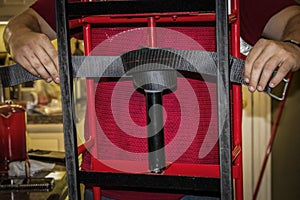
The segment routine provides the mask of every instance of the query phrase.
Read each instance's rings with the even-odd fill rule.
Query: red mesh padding
[[[164,129],[167,161],[172,161],[194,163],[218,163],[217,130],[217,119],[212,117],[212,112],[216,112],[216,104],[215,99],[211,99],[209,93],[215,94],[215,88],[213,84],[207,83],[189,78],[188,81],[192,86],[197,99],[197,105],[188,98],[183,100],[177,98],[188,97],[189,91],[184,94],[185,89],[181,79],[178,80],[178,89],[173,93],[163,95],[163,104],[166,116]],[[99,131],[98,143],[99,147],[98,152],[101,159],[124,160],[147,160],[147,140],[146,138],[147,134],[146,129],[140,128],[146,125],[146,121],[145,98],[143,94],[138,92],[133,92],[128,104],[127,96],[134,90],[132,81],[115,82],[111,81],[100,81],[96,90],[95,104],[97,118],[101,128]],[[203,158],[199,158],[199,150],[206,151],[205,147],[210,150]],[[197,109],[200,110],[199,115],[195,116],[192,112]],[[204,146],[201,146],[206,135],[207,139]],[[185,152],[179,152],[180,149],[188,148]],[[193,133],[193,125],[197,130]],[[177,140],[173,145],[169,142]],[[115,89],[116,82],[119,86]],[[119,150],[119,148],[125,150],[125,152]],[[182,110],[188,111],[183,114]],[[207,87],[211,87],[209,92]],[[210,135],[207,136],[208,130]]]
[[[167,147],[176,138],[177,134],[183,135],[180,140],[176,142],[177,147],[171,148],[166,148],[166,152],[167,162],[170,161],[193,163],[206,163],[215,164],[219,162],[217,134],[216,84],[212,81],[203,80],[193,74],[187,74],[187,79],[179,78],[177,90],[173,93],[163,95],[163,104],[167,118],[165,120],[165,142]],[[112,159],[147,160],[147,156],[144,155],[147,151],[146,131],[136,132],[134,125],[140,127],[146,125],[145,100],[144,95],[138,91],[132,92],[134,90],[132,80],[119,81],[115,79],[102,78],[96,86],[95,107],[98,123],[97,130],[99,134],[98,141],[98,153],[97,157],[100,159]],[[179,32],[178,36],[186,35],[186,38],[179,37],[175,39],[168,36],[168,30],[164,36],[158,37],[158,46],[163,48],[186,49],[197,49],[201,48],[208,51],[215,51],[215,27],[172,27],[168,29],[172,32]],[[127,31],[131,28],[92,28],[92,55],[119,55],[124,52],[138,48],[140,46],[147,46],[147,40],[143,37],[148,37],[138,34],[136,38],[122,39],[122,44],[115,42],[119,32]],[[187,83],[183,80],[188,80],[189,86],[195,93],[196,102],[191,103],[189,99],[191,95],[190,93],[183,94]],[[196,107],[199,111],[199,121],[195,124],[193,118],[188,118],[193,112]],[[188,43],[187,35],[192,40],[198,41],[196,45]],[[197,126],[195,134],[191,134],[189,128]],[[180,94],[185,97],[184,103],[177,99]],[[185,124],[186,129],[182,129],[178,132],[180,124]],[[89,167],[83,162],[83,169],[89,169]],[[108,48],[103,48],[103,40],[105,44]],[[117,114],[113,114],[113,110],[118,110]],[[116,84],[119,92],[115,94],[116,90]],[[183,108],[189,111],[183,113]],[[184,152],[179,152],[182,147]],[[129,102],[125,99],[130,97]],[[88,156],[84,159],[88,160]]]
[[[158,27],[158,31],[160,35],[157,39],[158,46],[161,48],[188,49],[187,50],[195,49],[199,49],[200,44],[204,50],[209,51],[216,51],[215,31],[215,27],[199,27]],[[112,53],[116,53],[116,49],[121,47],[124,52],[135,49],[137,48],[133,44],[139,44],[139,46],[148,46],[147,41],[144,37],[148,38],[147,35],[142,35],[138,34],[139,30],[135,30],[139,28],[131,28],[125,27],[123,28],[92,28],[92,45],[93,53],[96,54],[95,49],[100,43],[108,39],[114,40],[114,37],[119,33],[133,29],[136,37],[129,37],[134,34],[127,33],[129,34],[123,37],[128,39],[126,40],[122,40],[122,45],[114,42],[110,43],[109,42],[110,46],[107,51],[106,50],[107,55],[112,55]],[[197,42],[197,45],[191,43],[194,41],[189,41],[189,38]],[[168,34],[174,34],[174,32],[176,36],[171,36]],[[101,51],[101,54],[106,53]],[[178,34],[175,33],[178,32]]]

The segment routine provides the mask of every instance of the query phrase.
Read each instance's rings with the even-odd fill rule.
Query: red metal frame
[[[233,85],[232,92],[232,110],[233,115],[232,119],[234,119],[232,123],[233,125],[233,147],[240,147],[241,150],[235,161],[233,165],[237,167],[238,173],[241,175],[235,179],[235,187],[236,199],[243,199],[243,176],[242,153],[242,99],[242,94],[240,85]],[[232,32],[231,37],[232,43],[231,41],[232,47],[231,51],[231,55],[239,58],[241,57],[240,50],[240,25],[239,0],[231,0],[232,12],[236,15],[236,20],[231,26],[231,30]]]
[[[153,17],[156,21],[157,22],[163,23],[168,22],[213,22],[217,19],[215,13],[167,13],[161,14],[157,13],[155,14],[145,14],[143,15],[139,14],[134,16],[132,15],[125,15],[119,16],[121,15],[103,16],[89,16],[77,19],[70,20],[69,25],[70,27],[75,28],[83,25],[84,24],[111,24],[134,23],[147,23],[148,19],[148,18]],[[237,20],[237,17],[236,13],[232,13],[234,14],[229,15],[229,23],[232,23]]]
[[[88,57],[92,50],[91,43],[92,39],[91,28],[91,24],[102,24],[143,23],[147,23],[149,27],[155,27],[157,22],[213,22],[216,18],[215,13],[155,13],[151,14],[128,15],[94,16],[89,16],[78,19],[70,20],[69,25],[70,29],[82,26],[84,39],[85,53]],[[232,168],[235,181],[235,196],[237,200],[243,199],[243,182],[242,159],[242,130],[241,126],[242,122],[242,100],[241,85],[232,85],[232,110],[233,142],[233,164]],[[181,175],[201,177],[220,177],[220,166],[215,164],[194,164],[174,163],[168,167],[162,175]],[[231,0],[231,13],[229,16],[229,22],[231,25],[231,56],[240,57],[240,35],[239,0]],[[95,102],[93,98],[88,98],[87,109],[89,120],[89,131],[92,139],[96,137],[96,119],[94,109]],[[108,167],[93,157],[91,169],[95,171],[108,172],[116,172],[116,170]],[[90,79],[87,79],[87,97],[94,97],[95,85],[94,81]],[[128,162],[122,161],[122,166],[126,165],[137,168],[141,164],[137,162]],[[100,187],[94,187],[93,190],[95,199],[100,199]],[[156,43],[154,37],[149,38],[149,46],[154,47]],[[94,148],[90,145],[93,155],[97,155],[97,148]],[[80,153],[84,152],[84,146],[79,146]],[[92,144],[93,140],[88,143]],[[115,162],[121,162],[121,161],[112,161]]]

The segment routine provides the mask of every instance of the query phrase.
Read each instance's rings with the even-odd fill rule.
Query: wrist
[[[18,39],[19,38],[26,34],[26,33],[30,32],[30,29],[26,27],[22,27],[18,29],[16,27],[7,25],[5,28],[3,36],[5,47],[8,53],[11,53],[11,46],[13,46],[17,43]]]
[[[7,52],[10,53],[9,41],[11,37],[12,34],[8,27],[9,26],[6,26],[3,33],[3,38],[5,47]]]
[[[300,47],[300,42],[299,42],[295,40],[284,40],[283,42],[289,43],[294,45],[298,47],[299,49]]]

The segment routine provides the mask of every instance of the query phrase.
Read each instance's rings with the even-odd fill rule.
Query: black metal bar
[[[156,13],[183,12],[200,12],[198,11],[207,12],[215,12],[215,6],[214,1],[208,0],[175,0],[177,1],[171,0],[151,0],[133,1],[127,0],[129,1],[113,1],[97,2],[75,3],[69,3],[69,15],[72,16],[93,15],[120,14],[133,14]]]
[[[95,172],[79,171],[79,178],[80,182],[87,184],[97,185],[101,187],[108,188],[116,188],[120,189],[125,188],[133,190],[148,189],[153,190],[158,190],[166,192],[169,191],[181,191],[192,192],[194,191],[211,193],[215,196],[219,196],[220,192],[220,185],[219,178],[206,178],[183,176],[171,176],[167,175],[147,174],[131,174],[123,173]]]
[[[149,170],[150,172],[161,173],[166,166],[165,152],[164,145],[164,130],[162,104],[162,92],[149,92],[145,91],[146,99],[147,122],[148,144],[148,154]]]
[[[233,200],[233,190],[231,158],[231,143],[230,110],[230,96],[229,91],[230,87],[229,82],[229,65],[228,32],[228,1],[220,0],[216,0],[216,31],[217,49],[218,59],[217,63],[218,67],[217,79],[218,91],[218,121],[219,143],[220,164],[221,192],[221,200]]]
[[[66,165],[66,170],[68,182],[68,189],[69,199],[75,200],[80,199],[80,190],[79,183],[77,178],[78,172],[78,165],[77,142],[76,134],[75,117],[73,97],[73,83],[71,59],[68,21],[67,4],[65,0],[56,0],[55,3],[56,9],[56,13],[57,33],[59,65],[60,71],[60,82],[62,101],[63,116],[64,138],[65,143]]]

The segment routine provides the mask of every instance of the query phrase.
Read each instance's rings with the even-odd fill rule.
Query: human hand
[[[263,91],[267,85],[272,88],[278,85],[281,81],[289,72],[293,72],[300,69],[300,48],[295,45],[290,43],[264,39],[260,39],[249,53],[246,59],[245,64],[245,70],[244,72],[245,82],[249,83],[249,91],[253,92],[257,89],[259,91]],[[270,80],[273,73],[277,68],[277,72],[274,77]]]
[[[45,34],[29,31],[18,32],[18,35],[14,35],[10,38],[9,45],[10,53],[13,59],[27,70],[34,75],[42,78],[48,82],[54,81],[59,84],[59,77],[58,56],[57,51],[49,39]]]

